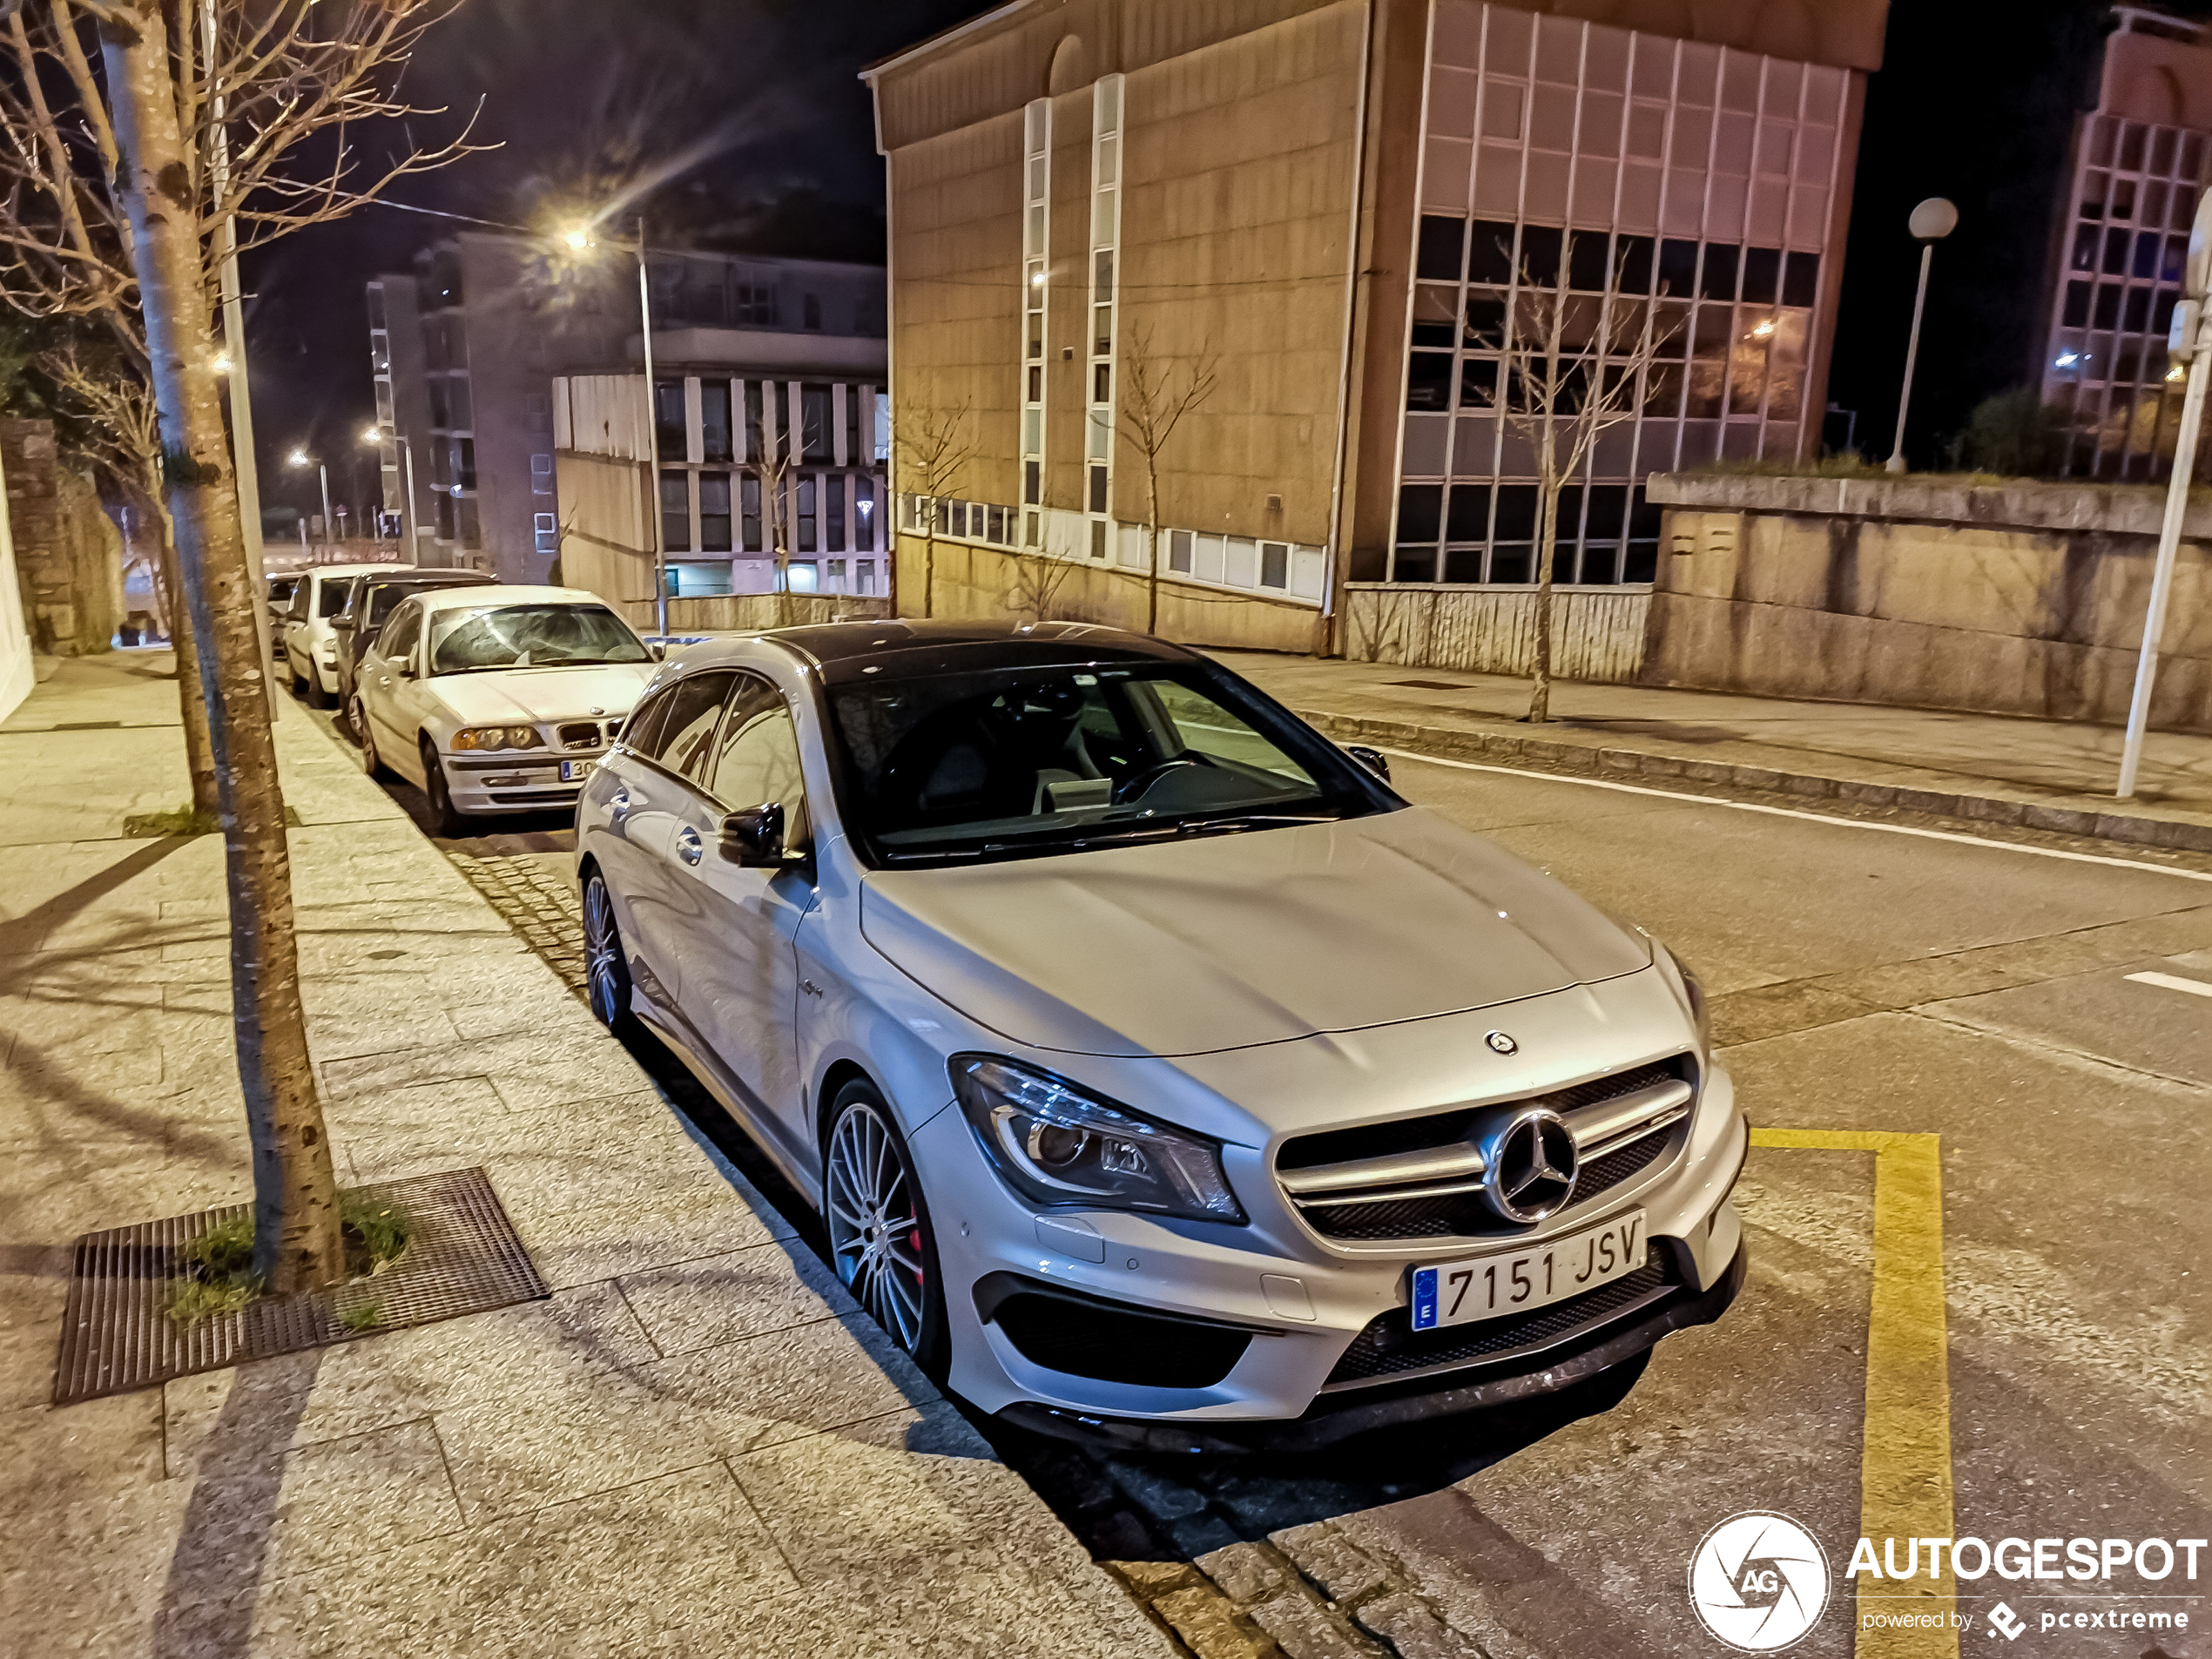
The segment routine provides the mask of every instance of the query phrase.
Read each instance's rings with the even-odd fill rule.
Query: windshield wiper
[[[1177,834],[1194,834],[1271,826],[1321,823],[1339,821],[1340,815],[1332,813],[1251,813],[1181,820],[1173,826]]]

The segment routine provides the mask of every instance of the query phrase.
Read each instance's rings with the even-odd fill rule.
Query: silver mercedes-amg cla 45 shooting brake
[[[1718,1318],[1743,1279],[1743,1236],[1730,1197],[1748,1142],[1728,1075],[1712,1060],[1697,981],[1662,947],[1487,841],[1393,793],[1382,755],[1341,750],[1221,665],[1187,650],[1097,626],[857,622],[697,645],[664,666],[578,801],[578,860],[592,1007],[613,1028],[639,1018],[666,1041],[821,1213],[838,1273],[864,1309],[931,1373],[973,1405],[1035,1428],[1163,1449],[1315,1447],[1360,1430],[1553,1391],[1641,1358],[1666,1332]]]

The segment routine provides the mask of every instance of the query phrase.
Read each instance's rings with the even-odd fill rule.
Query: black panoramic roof
[[[1083,624],[899,619],[808,625],[772,631],[764,636],[816,664],[826,684],[851,683],[871,671],[894,672],[902,678],[1018,668],[1096,664],[1180,663],[1199,660],[1192,651],[1164,641],[1110,627]]]

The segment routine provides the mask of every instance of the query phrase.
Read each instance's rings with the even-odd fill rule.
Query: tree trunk
[[[118,179],[131,224],[185,599],[194,634],[225,838],[235,1042],[251,1136],[255,1197],[254,1269],[272,1291],[285,1293],[324,1287],[342,1274],[342,1252],[333,1162],[305,1034],[285,825],[252,583],[212,361],[215,351],[189,169],[179,127],[163,15],[155,0],[138,0],[98,26],[119,151]]]
[[[922,615],[926,619],[934,616],[934,577],[935,538],[934,531],[935,507],[933,500],[925,535],[924,597]]]
[[[158,463],[143,497],[134,493],[130,501],[133,522],[139,526],[139,536],[153,540],[154,568],[159,572],[166,602],[168,633],[176,656],[181,718],[195,814],[219,819],[221,809],[210,740],[207,702],[202,692],[198,639],[191,624],[179,572],[172,524],[160,501]]]
[[[1159,581],[1157,535],[1159,520],[1156,462],[1154,457],[1148,455],[1148,614],[1146,633],[1157,634],[1158,624]]]
[[[1561,485],[1555,475],[1547,475],[1541,499],[1543,524],[1538,544],[1539,563],[1534,625],[1535,658],[1527,719],[1531,723],[1548,723],[1553,660],[1554,564],[1556,545]],[[1548,475],[1553,471],[1553,458],[1548,454],[1543,458]]]

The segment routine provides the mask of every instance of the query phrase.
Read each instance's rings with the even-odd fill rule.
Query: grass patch
[[[180,1249],[185,1272],[172,1285],[164,1308],[171,1320],[187,1325],[223,1314],[238,1312],[263,1292],[263,1282],[253,1270],[253,1222],[251,1211],[206,1229]],[[380,1275],[403,1258],[412,1244],[415,1224],[402,1205],[349,1192],[341,1196],[341,1229],[347,1278],[356,1280]],[[381,1300],[371,1299],[341,1316],[349,1331],[363,1331],[381,1319]]]
[[[126,838],[192,837],[218,833],[223,828],[219,813],[198,811],[188,805],[152,813],[129,815],[125,819],[123,833]],[[288,806],[285,808],[285,822],[287,827],[301,827],[304,821],[294,808]]]

